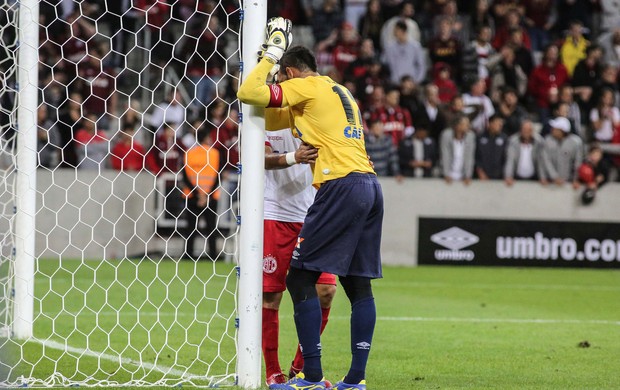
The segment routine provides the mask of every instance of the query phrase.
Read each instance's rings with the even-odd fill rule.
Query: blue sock
[[[301,346],[304,359],[304,364],[303,371],[306,380],[313,382],[321,381],[323,376],[321,364],[321,355],[320,330],[322,319],[322,313],[318,297],[313,297],[294,305],[294,316],[299,342]]]
[[[359,300],[352,305],[351,320],[351,344],[352,358],[351,367],[348,373],[344,379],[344,382],[350,384],[356,384],[365,379],[365,372],[372,341],[376,319],[376,310],[374,298],[372,296]]]

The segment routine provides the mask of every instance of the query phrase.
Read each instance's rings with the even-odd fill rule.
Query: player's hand
[[[290,20],[280,17],[276,17],[269,20],[266,27],[266,40],[265,44],[267,48],[264,52],[264,56],[273,60],[274,63],[277,63],[283,55],[286,50],[290,47],[292,40],[292,24]]]
[[[311,164],[315,163],[315,162],[318,157],[318,149],[304,142],[300,146],[295,153],[295,158],[297,163],[304,163]]]

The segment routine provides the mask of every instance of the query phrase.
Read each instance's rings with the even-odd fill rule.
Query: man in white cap
[[[543,168],[540,173],[541,182],[545,184],[549,181],[553,181],[556,185],[561,186],[566,182],[570,181],[576,189],[580,186],[577,177],[577,171],[583,160],[584,156],[584,148],[583,143],[580,137],[571,133],[571,125],[569,120],[564,117],[558,117],[549,121],[551,130],[549,135],[545,139],[542,156]]]

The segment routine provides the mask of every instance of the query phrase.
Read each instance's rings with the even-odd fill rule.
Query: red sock
[[[299,344],[297,350],[293,363],[291,365],[297,369],[302,369],[304,364],[304,361],[302,353],[300,349]],[[322,319],[320,332],[322,334],[327,324],[328,320],[328,318],[331,308],[321,308],[322,314]]]
[[[278,358],[278,349],[279,325],[278,310],[273,309],[263,308],[262,311],[263,316],[262,323],[262,346],[266,372],[266,378],[268,378],[275,373],[280,373],[281,371]]]

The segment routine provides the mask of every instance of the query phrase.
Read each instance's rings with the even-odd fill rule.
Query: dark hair
[[[196,131],[196,141],[201,145],[210,134],[212,130],[212,127],[208,126],[204,127],[202,127]]]
[[[408,29],[407,25],[404,21],[400,20],[399,19],[395,25],[395,29],[399,29],[403,31],[407,31]]]
[[[284,54],[280,60],[280,64],[281,68],[292,67],[297,69],[301,71],[308,70],[313,72],[317,72],[317,64],[316,59],[314,55],[308,48],[301,46],[296,46],[287,50]]]

